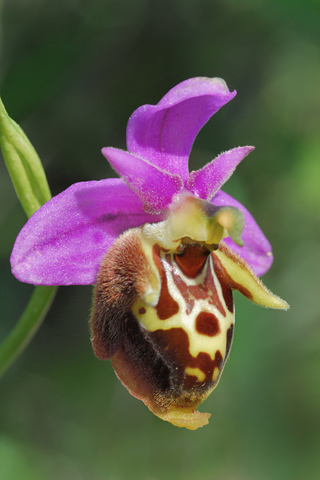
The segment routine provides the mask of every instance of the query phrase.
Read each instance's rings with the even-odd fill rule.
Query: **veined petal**
[[[187,184],[187,188],[197,196],[203,199],[210,201],[216,193],[221,187],[230,177],[239,163],[255,148],[251,146],[245,146],[232,149],[221,154],[208,164],[201,169],[200,170],[191,172]]]
[[[142,202],[136,194],[120,179],[110,179],[106,180],[76,183],[52,199],[34,213],[19,234],[16,240],[11,257],[12,272],[21,281],[38,285],[83,285],[95,283],[96,277],[101,260],[115,239],[125,230],[150,222],[160,221],[162,217],[146,214],[142,208]]]
[[[102,152],[112,166],[123,179],[142,200],[144,204],[144,210],[149,213],[156,214],[160,214],[171,203],[173,196],[181,191],[183,187],[183,183],[180,175],[174,174],[164,171],[148,162],[134,155],[125,151],[113,148],[104,148]]]
[[[232,206],[237,208],[242,211],[245,217],[245,224],[243,232],[241,236],[244,243],[243,248],[237,245],[229,238],[224,239],[224,242],[250,265],[254,273],[258,276],[263,275],[270,267],[273,261],[273,258],[271,245],[254,219],[247,209],[239,202],[229,195],[220,190],[217,193],[212,200],[212,204],[219,206]]]
[[[130,117],[127,128],[127,147],[129,151],[168,172],[180,174],[185,183],[188,178],[188,157],[195,138],[199,131],[209,119],[213,115],[236,95],[236,91],[230,92],[225,82],[219,78],[212,78],[198,77],[184,81],[169,91],[160,101],[157,105],[145,105],[137,109]]]

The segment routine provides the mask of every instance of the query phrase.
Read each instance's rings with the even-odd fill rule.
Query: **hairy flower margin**
[[[221,79],[199,78],[186,80],[169,91],[157,105],[143,105],[130,116],[127,128],[127,151],[108,147],[101,151],[121,178],[77,183],[52,199],[34,213],[18,235],[11,257],[12,272],[21,281],[37,285],[78,285],[97,284],[92,316],[93,346],[98,358],[111,358],[117,375],[132,394],[144,401],[155,414],[176,425],[194,429],[207,423],[208,414],[200,414],[195,408],[217,385],[230,348],[234,322],[232,290],[236,289],[256,303],[274,308],[289,308],[286,303],[269,292],[257,278],[268,270],[273,260],[270,244],[246,208],[220,189],[243,158],[253,150],[252,146],[238,147],[223,153],[199,170],[189,173],[188,166],[189,153],[197,134],[210,117],[235,96]]]

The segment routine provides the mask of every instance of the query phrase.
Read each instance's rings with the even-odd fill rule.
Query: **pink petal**
[[[250,146],[238,147],[221,154],[208,164],[201,169],[200,170],[191,172],[187,184],[187,188],[197,196],[203,199],[210,201],[212,198],[225,182],[230,178],[236,167],[250,152],[254,150],[254,147]]]
[[[113,148],[104,148],[102,152],[108,160],[112,166],[123,179],[143,201],[144,205],[144,210],[149,213],[158,214],[164,211],[167,206],[171,203],[173,196],[183,189],[183,182],[179,175],[169,173],[158,168],[150,163],[127,152]]]
[[[213,205],[222,206],[226,205],[235,207],[239,209],[244,213],[245,219],[245,225],[242,237],[245,246],[240,247],[233,242],[230,238],[226,238],[224,241],[249,264],[256,275],[261,276],[269,269],[273,261],[272,249],[270,244],[250,213],[242,204],[226,193],[220,190],[212,200]]]
[[[109,179],[107,180],[76,183],[49,201],[30,218],[17,237],[11,257],[12,272],[21,281],[38,285],[67,285],[76,284],[83,285],[95,283],[97,272],[103,256],[116,238],[127,229],[141,225],[147,222],[155,222],[160,221],[161,217],[146,214],[142,208],[142,202],[136,194],[120,179]]]
[[[224,81],[218,78],[197,77],[184,81],[169,91],[157,105],[145,105],[137,109],[130,117],[127,128],[127,147],[129,151],[153,164],[163,170],[180,175],[185,183],[188,178],[188,159],[190,151],[196,136],[205,123],[224,105],[236,95],[236,91],[230,92]]]

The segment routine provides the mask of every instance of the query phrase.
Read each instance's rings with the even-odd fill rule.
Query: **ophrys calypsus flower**
[[[176,425],[194,429],[207,423],[210,415],[198,412],[197,407],[217,385],[230,350],[234,324],[233,290],[237,290],[257,304],[273,308],[287,309],[287,303],[267,290],[257,277],[267,271],[272,262],[271,246],[246,208],[220,189],[242,159],[254,149],[249,146],[235,148],[222,154],[200,170],[188,173],[189,153],[198,132],[214,113],[235,96],[222,79],[194,78],[181,83],[168,92],[157,105],[145,105],[136,110],[129,120],[127,130],[127,151],[110,148],[103,149],[104,154],[121,178],[74,184],[48,202],[33,215],[18,236],[11,257],[13,273],[19,280],[37,285],[96,284],[91,321],[93,349],[99,358],[111,360],[118,377],[133,395],[140,399],[158,416]]]

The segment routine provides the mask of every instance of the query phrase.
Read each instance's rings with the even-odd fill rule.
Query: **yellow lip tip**
[[[175,409],[166,413],[157,415],[162,419],[169,422],[175,426],[182,428],[186,428],[190,430],[195,430],[199,428],[208,424],[211,414],[199,412],[198,410]]]
[[[278,300],[278,305],[280,306],[276,307],[283,310],[288,310],[290,309],[290,305],[284,300],[279,297]]]

